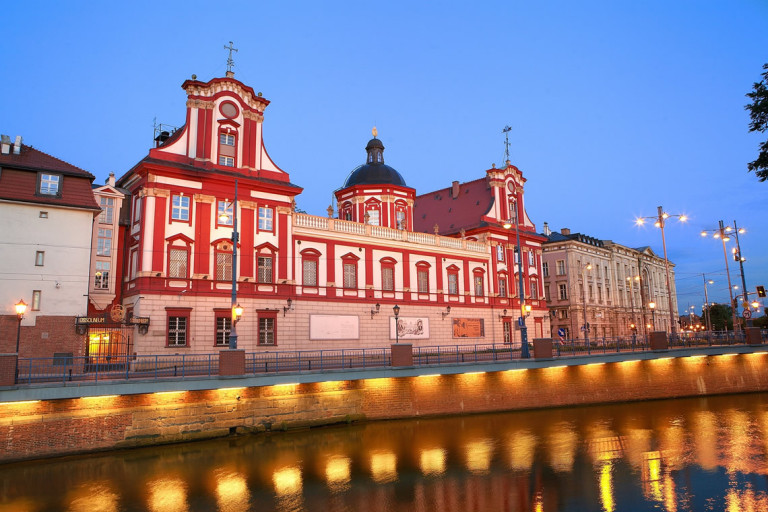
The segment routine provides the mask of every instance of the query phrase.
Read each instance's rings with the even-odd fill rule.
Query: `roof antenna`
[[[510,162],[510,157],[509,148],[510,144],[509,140],[508,135],[512,128],[508,125],[504,127],[503,132],[505,135],[505,161],[508,165]]]

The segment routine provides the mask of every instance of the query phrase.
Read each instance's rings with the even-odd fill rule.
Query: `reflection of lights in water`
[[[664,500],[665,508],[666,512],[677,512],[677,497],[676,497],[674,481],[668,471],[664,476],[663,481],[663,486]]]
[[[610,461],[607,461],[602,464],[600,475],[600,497],[603,509],[606,512],[613,512],[615,509],[615,503],[613,495],[613,480],[612,476],[613,466]]]
[[[345,490],[349,488],[349,484],[351,476],[351,472],[350,468],[351,464],[351,460],[347,457],[339,456],[331,457],[327,462],[325,472],[328,485],[335,491]]]
[[[537,439],[529,430],[516,432],[509,436],[507,444],[509,455],[509,463],[510,469],[517,470],[529,470],[533,464]]]
[[[730,410],[725,415],[726,431],[725,468],[730,473],[738,472],[749,473],[752,469],[750,449],[750,445],[752,441],[752,436],[749,431],[750,429],[750,422],[748,414],[744,412],[736,410]]]
[[[216,484],[216,495],[219,512],[238,512],[249,509],[250,493],[245,478],[242,474],[222,471],[217,471],[215,476]]]
[[[72,512],[116,512],[118,509],[118,496],[109,484],[97,482],[83,484],[72,493],[73,497],[69,505],[68,510]],[[0,510],[4,509],[0,505]]]
[[[420,467],[423,474],[428,475],[437,475],[445,472],[446,454],[445,449],[435,448],[434,449],[424,450],[421,452],[420,459]]]
[[[397,473],[396,466],[397,462],[396,455],[391,452],[376,452],[371,454],[371,471],[373,480],[378,483],[384,483],[391,482],[397,479]]]
[[[544,511],[543,504],[543,496],[541,492],[537,492],[534,496],[534,504],[533,502],[534,508],[532,509],[536,512],[542,512]]]
[[[186,483],[180,479],[158,478],[148,483],[148,492],[149,490],[148,502],[149,508],[154,512],[181,512],[188,511]]]
[[[571,472],[575,457],[575,451],[578,441],[578,437],[572,424],[568,422],[561,422],[552,426],[553,431],[547,438],[551,463],[552,468],[556,471],[565,472]]]
[[[643,466],[642,478],[643,484],[643,489],[647,497],[658,502],[662,502],[662,489],[661,485],[662,471],[662,466],[661,453],[657,450],[644,453],[645,462]]]
[[[295,467],[288,467],[275,471],[273,474],[273,483],[277,496],[283,496],[295,494],[301,492],[302,486],[302,476],[299,468]]]
[[[715,414],[709,411],[696,411],[693,416],[690,428],[692,434],[691,438],[694,444],[697,463],[705,470],[711,471],[716,469],[718,462],[718,427]]]
[[[768,496],[763,492],[756,493],[749,485],[746,489],[741,490],[731,487],[728,491],[725,498],[726,509],[728,512],[763,511],[768,510]]]
[[[482,439],[482,440],[470,442],[466,446],[467,469],[474,473],[483,473],[488,471],[490,467],[490,463],[493,452],[493,442],[489,439]]]

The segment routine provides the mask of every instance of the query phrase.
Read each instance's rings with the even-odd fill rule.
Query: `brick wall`
[[[86,347],[85,336],[75,333],[75,316],[36,316],[35,325],[30,326],[22,323],[20,335],[20,357],[53,357],[54,352],[72,352],[73,356],[84,356]],[[0,353],[15,353],[18,321],[16,315],[2,315],[0,319]]]
[[[43,401],[31,403],[0,403],[0,462],[127,447],[185,441],[237,433],[271,431],[367,419],[372,420],[469,413],[718,394],[768,391],[768,353],[688,357],[484,373],[322,382],[233,389],[238,380],[222,380],[222,389]]]

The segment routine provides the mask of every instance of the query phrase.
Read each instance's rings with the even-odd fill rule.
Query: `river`
[[[301,511],[547,511],[768,511],[768,394],[739,395],[438,418],[429,418],[346,425],[294,432],[264,434],[0,466],[0,512],[79,511],[220,511],[224,512]]]

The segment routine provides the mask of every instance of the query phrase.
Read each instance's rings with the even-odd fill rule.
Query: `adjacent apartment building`
[[[670,280],[671,296],[667,291],[665,273],[665,260],[654,253],[650,247],[631,248],[606,240],[601,240],[564,228],[559,232],[550,231],[545,222],[544,233],[548,240],[543,244],[543,272],[553,336],[574,339],[626,336],[637,334],[641,335],[654,330],[670,330],[677,318],[669,319],[669,301],[672,300],[672,310],[677,312],[677,306],[673,266],[670,262]]]

